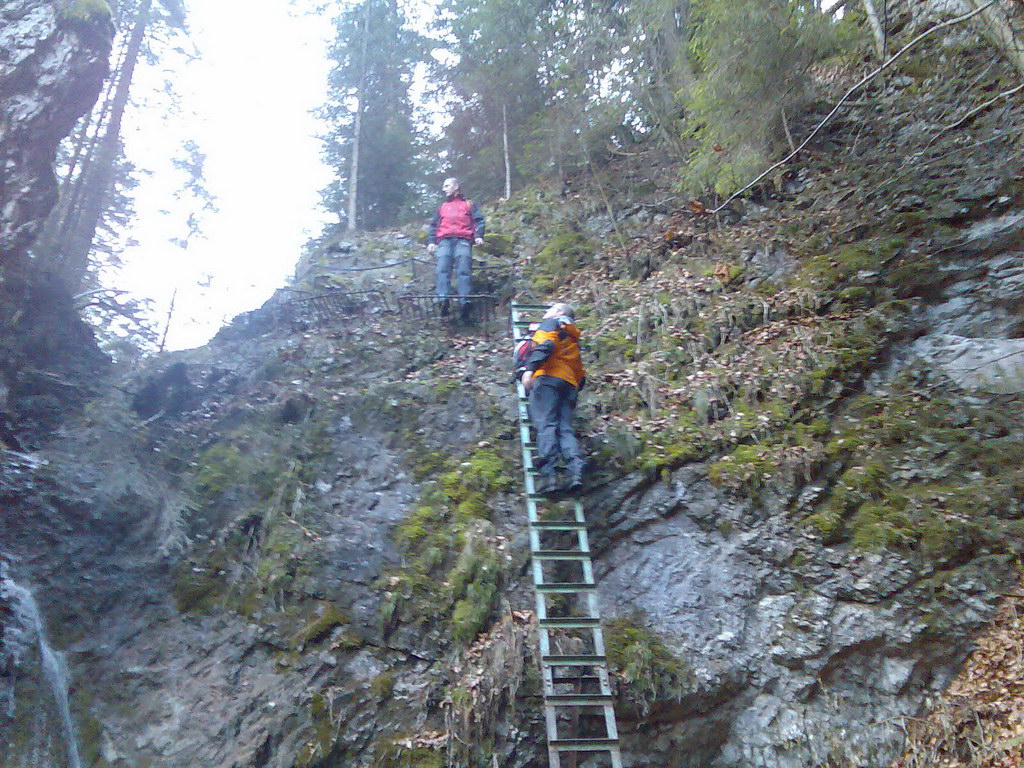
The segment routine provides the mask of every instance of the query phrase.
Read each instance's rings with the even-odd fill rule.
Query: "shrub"
[[[698,0],[693,9],[695,25],[691,48],[701,77],[693,91],[687,110],[694,125],[696,145],[682,178],[684,186],[694,193],[710,189],[723,196],[731,193],[765,169],[769,156],[784,145],[783,112],[793,113],[807,98],[809,88],[808,65],[837,50],[836,37],[830,17],[805,0]]]

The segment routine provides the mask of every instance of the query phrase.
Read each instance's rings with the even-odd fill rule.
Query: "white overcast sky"
[[[329,18],[299,14],[284,0],[199,0],[190,4],[190,38],[202,57],[188,64],[168,58],[138,74],[139,89],[156,89],[165,77],[174,83],[182,113],[165,122],[148,109],[135,109],[135,121],[125,126],[128,152],[140,167],[151,172],[136,193],[137,221],[132,234],[138,244],[126,253],[126,266],[116,278],[117,286],[154,300],[161,319],[176,288],[178,293],[167,347],[186,348],[205,343],[225,320],[262,304],[288,277],[308,236],[318,233],[326,215],[318,208],[319,192],[329,180],[329,170],[320,162],[319,124],[310,112],[323,102],[328,65],[324,52],[332,30]],[[186,251],[168,241],[183,234],[188,213],[172,200],[172,191],[181,178],[169,169],[169,160],[183,139],[193,139],[206,155],[205,182],[220,211],[205,215],[202,238],[193,239]]]
[[[166,347],[180,349],[202,345],[231,317],[259,306],[291,275],[305,241],[320,233],[325,220],[337,220],[319,208],[319,191],[329,183],[331,172],[320,160],[322,126],[312,113],[324,102],[329,64],[325,53],[333,35],[333,16],[346,2],[330,3],[328,15],[303,12],[322,0],[189,0],[189,41],[200,54],[196,61],[165,54],[158,64],[141,67],[132,84],[136,108],[126,118],[124,133],[128,155],[146,175],[135,194],[137,216],[131,236],[137,243],[124,254],[125,267],[110,281],[138,297],[151,299],[161,333],[174,290],[178,291]],[[170,164],[185,139],[192,139],[206,156],[205,184],[219,210],[203,216],[202,236],[191,241],[185,250],[169,241],[183,236],[189,211],[173,197],[184,176]],[[403,10],[412,25],[425,31],[437,0],[403,0]],[[181,113],[163,119],[159,93],[165,79],[173,83]],[[414,98],[425,101],[439,122],[444,108],[425,95],[422,83],[414,83]]]

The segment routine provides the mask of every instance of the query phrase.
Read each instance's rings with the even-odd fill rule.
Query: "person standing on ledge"
[[[585,372],[581,362],[579,344],[580,332],[575,324],[574,309],[567,303],[555,303],[548,309],[533,336],[533,350],[525,364],[526,371],[522,377],[523,386],[529,393],[529,409],[537,434],[537,471],[540,477],[537,493],[547,495],[562,491],[575,492],[582,487],[583,462],[572,423],[579,390],[585,385]],[[557,483],[556,474],[559,455],[564,465],[568,480],[563,486]]]
[[[438,208],[430,224],[427,251],[431,254],[436,254],[436,289],[442,316],[448,315],[451,292],[451,275],[453,264],[456,272],[460,319],[464,321],[468,319],[470,308],[468,296],[472,293],[472,244],[483,245],[485,225],[483,216],[476,203],[462,197],[459,181],[455,178],[446,178],[442,188],[447,199]]]

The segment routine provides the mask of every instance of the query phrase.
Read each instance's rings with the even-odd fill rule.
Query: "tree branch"
[[[970,120],[976,115],[994,104],[1000,100],[1005,99],[1014,94],[1024,89],[1024,82],[1014,88],[1006,90],[971,110],[954,123],[943,127],[929,142],[929,146],[946,133],[959,127]]]

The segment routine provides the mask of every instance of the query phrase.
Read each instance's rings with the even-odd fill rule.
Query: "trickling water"
[[[29,590],[6,577],[0,577],[0,592],[13,602],[18,625],[25,631],[31,632],[35,637],[35,642],[39,650],[44,676],[52,692],[60,718],[68,761],[68,768],[82,768],[78,748],[76,731],[71,717],[68,692],[69,688],[69,674],[63,655],[52,648],[48,641],[41,615],[34,597]]]

